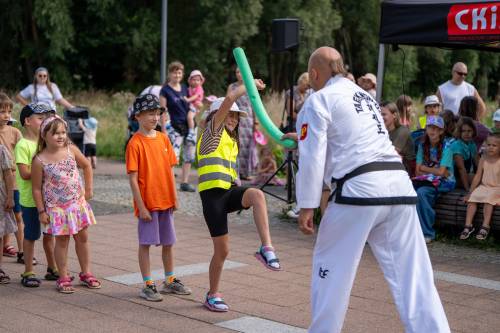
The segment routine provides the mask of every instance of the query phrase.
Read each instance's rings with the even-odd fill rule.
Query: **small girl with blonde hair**
[[[481,158],[479,162],[478,170],[472,182],[469,194],[464,198],[468,203],[467,208],[466,219],[464,229],[460,235],[460,239],[464,240],[468,238],[474,230],[473,223],[473,218],[477,210],[477,203],[483,203],[483,212],[484,220],[476,236],[477,240],[485,240],[489,233],[492,214],[495,207],[500,205],[500,134],[497,133],[488,135],[486,142],[486,155]]]
[[[101,287],[101,282],[94,277],[90,271],[90,265],[87,227],[96,223],[91,207],[87,202],[92,196],[92,168],[90,163],[81,153],[78,148],[70,143],[67,133],[68,127],[67,123],[59,116],[55,115],[45,119],[41,124],[38,145],[38,151],[33,160],[32,173],[33,194],[39,214],[40,223],[46,226],[46,233],[55,236],[56,242],[55,251],[55,257],[60,276],[56,283],[58,291],[62,293],[72,293],[76,290],[72,287],[72,281],[68,273],[67,256],[70,235],[75,239],[75,247],[81,270],[79,276],[81,284],[91,289],[97,289]],[[85,186],[83,188],[78,168],[83,168]]]

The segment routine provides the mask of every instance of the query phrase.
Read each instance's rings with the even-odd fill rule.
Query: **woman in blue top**
[[[466,190],[469,192],[471,180],[477,168],[479,159],[478,160],[477,147],[474,140],[477,135],[477,131],[472,118],[466,117],[461,117],[455,129],[454,135],[455,139],[451,144],[451,148],[455,165],[455,177],[457,181],[457,186]]]
[[[453,167],[453,158],[451,148],[445,143],[444,136],[444,120],[439,116],[428,116],[423,141],[419,146],[416,159],[416,175],[413,179],[418,198],[417,211],[426,242],[429,243],[435,238],[435,231],[433,227],[435,220],[435,212],[433,208],[439,192],[447,192],[451,190],[455,187],[455,181]]]
[[[191,166],[195,159],[196,142],[195,141],[196,133],[189,133],[187,121],[187,115],[189,111],[189,104],[185,99],[188,95],[187,86],[181,83],[184,75],[184,65],[178,61],[174,61],[168,65],[168,80],[161,89],[160,94],[160,105],[165,108],[168,112],[163,113],[161,120],[162,127],[162,131],[169,136],[178,161],[179,159],[181,148],[183,152],[182,159],[183,161],[182,168],[180,191],[195,192],[195,188],[188,183]],[[167,113],[169,118],[167,120]]]

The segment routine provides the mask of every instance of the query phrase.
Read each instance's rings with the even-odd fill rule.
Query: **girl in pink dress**
[[[40,222],[46,227],[45,233],[55,236],[56,241],[55,252],[55,257],[60,276],[56,283],[58,291],[62,293],[73,293],[75,290],[68,274],[67,257],[70,235],[75,239],[75,247],[81,270],[79,277],[82,284],[91,289],[97,289],[101,287],[100,281],[95,278],[90,271],[90,265],[87,226],[96,223],[91,207],[86,201],[92,197],[92,168],[89,162],[74,145],[70,144],[67,134],[67,123],[55,114],[41,123],[37,154],[33,160],[32,173],[33,195],[38,209]],[[78,169],[79,167],[83,169],[85,181],[85,188],[83,187]]]
[[[477,210],[478,203],[483,203],[483,214],[484,220],[476,236],[477,240],[485,240],[489,233],[492,214],[495,207],[500,205],[500,133],[488,135],[486,142],[486,154],[480,159],[478,169],[470,187],[470,194],[465,197],[465,201],[468,201],[466,219],[464,229],[460,235],[460,239],[464,240],[468,238],[474,230],[473,223],[473,218]]]

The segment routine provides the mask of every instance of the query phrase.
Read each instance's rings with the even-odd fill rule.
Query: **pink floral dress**
[[[50,220],[45,232],[54,235],[73,235],[92,224],[96,224],[95,218],[92,210],[89,204],[85,200],[83,187],[75,158],[70,152],[68,147],[68,157],[56,163],[44,163],[37,154],[38,160],[43,164],[43,182],[42,186],[45,208]]]

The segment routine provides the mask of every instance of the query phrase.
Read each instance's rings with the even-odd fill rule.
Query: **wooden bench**
[[[462,228],[465,223],[467,204],[462,202],[462,198],[465,194],[465,190],[454,190],[447,193],[440,194],[437,200],[434,208],[436,212],[436,225],[445,225],[456,226]],[[500,207],[496,206],[493,212],[490,226],[493,230],[500,231]],[[478,227],[482,224],[483,218],[483,205],[479,204],[473,221],[474,225]]]

